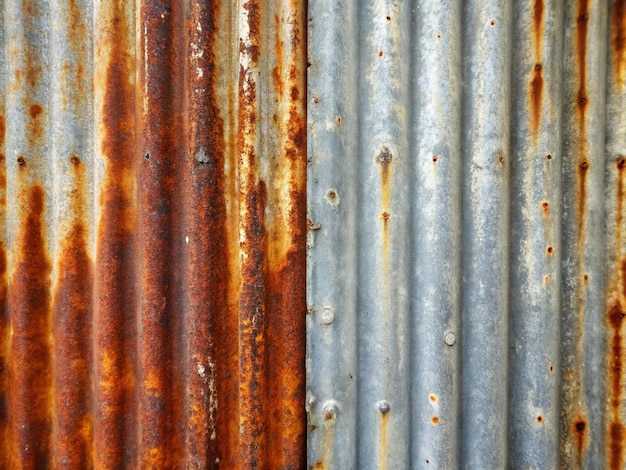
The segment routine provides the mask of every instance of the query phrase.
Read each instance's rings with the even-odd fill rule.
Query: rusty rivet
[[[317,104],[318,102],[319,104],[319,99],[318,97],[314,97],[313,99],[313,103]]]
[[[547,160],[551,160],[552,158],[552,157],[549,153],[546,157]]]
[[[581,168],[584,170],[586,170],[588,167],[589,166],[587,162],[585,161],[583,161],[581,165]]]
[[[326,198],[329,203],[333,205],[338,205],[340,200],[338,194],[336,190],[332,188],[328,190],[326,194]]]
[[[378,409],[381,413],[386,414],[390,411],[390,405],[388,401],[386,400],[381,400],[377,405]]]
[[[547,210],[549,207],[549,203],[547,202],[543,202],[542,205],[543,208]]]
[[[382,57],[383,56],[383,52],[381,49],[379,52],[379,57]]]
[[[382,218],[385,220],[389,220],[389,219],[391,216],[389,212],[383,212],[382,214]]]
[[[391,21],[391,17],[389,16],[387,16],[386,19],[389,23]]]
[[[542,67],[541,64],[536,64],[535,66],[535,70],[538,71],[540,71]]]
[[[432,161],[435,162],[439,161],[438,160],[438,158],[436,155],[432,157]]]
[[[24,166],[26,164],[26,160],[23,156],[19,156],[21,157],[18,157],[17,161],[20,166]]]
[[[338,414],[339,414],[339,409],[335,401],[330,400],[330,401],[325,402],[322,409],[325,420],[329,420],[336,419]]]
[[[145,153],[144,158],[147,160],[151,159],[150,158],[150,154],[149,153]]]
[[[582,432],[585,428],[585,423],[581,421],[580,421],[576,423],[576,427],[577,431]]]
[[[456,342],[456,337],[454,333],[450,332],[449,332],[445,334],[444,339],[445,344],[449,346],[453,346]]]
[[[499,162],[502,163],[504,162],[504,158],[503,156],[499,156],[498,159]]]
[[[495,21],[493,20],[490,22],[491,26],[494,26],[495,25]]]
[[[547,249],[548,254],[552,254],[554,250],[552,246],[548,246]]]
[[[334,315],[333,311],[329,308],[325,308],[321,313],[320,316],[320,320],[323,325],[329,325],[333,323],[334,319]]]
[[[584,97],[580,97],[579,100],[580,103],[583,104],[586,102],[586,98],[583,96]]]
[[[80,163],[80,159],[75,155],[72,155],[70,159],[71,163],[75,165],[79,164]]]
[[[623,168],[626,164],[626,159],[622,158],[618,161],[618,166],[619,168]]]

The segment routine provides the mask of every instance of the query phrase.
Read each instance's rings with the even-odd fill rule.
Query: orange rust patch
[[[439,418],[437,416],[433,416],[431,419],[432,424],[437,425],[439,424]]]
[[[7,255],[4,243],[0,243],[0,468],[9,468],[9,427],[8,404],[9,382],[9,318],[7,308]]]
[[[137,281],[135,273],[137,264],[134,234],[136,230],[135,165],[135,99],[134,88],[135,62],[131,51],[135,50],[135,37],[133,25],[128,21],[123,0],[116,0],[106,9],[102,8],[99,19],[102,28],[110,33],[102,46],[107,48],[103,60],[96,61],[96,77],[101,77],[104,100],[100,111],[103,130],[99,147],[105,163],[105,172],[101,187],[99,206],[101,216],[97,227],[95,282],[96,287],[94,333],[96,383],[95,387],[94,448],[95,467],[110,468],[128,467],[135,464],[137,447],[135,392],[137,371],[136,366],[136,297]]]
[[[573,424],[572,428],[578,459],[581,460],[585,448],[587,444],[586,425],[585,420],[580,416]]]
[[[36,119],[43,111],[43,107],[38,104],[34,104],[30,106],[29,110],[29,114],[32,119]]]
[[[538,132],[540,124],[542,102],[543,88],[542,68],[540,64],[536,64],[534,68],[533,75],[530,86],[530,97],[532,114],[531,125],[531,131],[535,134]]]
[[[615,65],[616,80],[619,86],[623,86],[624,80],[624,71],[626,63],[626,0],[614,0],[613,7],[611,13],[611,27],[613,51],[613,58]]]
[[[433,394],[432,394],[430,395],[429,396],[429,400],[434,403],[437,402],[437,396]]]
[[[51,323],[50,288],[51,265],[45,245],[46,236],[44,226],[46,196],[43,188],[37,184],[24,189],[20,197],[22,210],[15,256],[16,264],[9,286],[8,303],[13,333],[10,348],[10,369],[11,385],[9,393],[9,407],[19,411],[9,416],[13,447],[12,455],[15,462],[30,468],[47,468],[51,455],[52,407],[52,374],[50,334]]]

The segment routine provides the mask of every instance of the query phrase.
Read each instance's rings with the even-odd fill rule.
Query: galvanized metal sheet
[[[304,355],[305,307],[305,128],[306,16],[303,2],[241,2],[82,0],[9,0],[0,8],[0,210],[0,254],[0,468],[299,468],[305,465]]]
[[[624,117],[625,3],[587,0],[463,1],[363,2],[309,2],[309,180],[307,409],[309,417],[308,465],[317,468],[625,468],[623,349],[625,224],[623,215]]]

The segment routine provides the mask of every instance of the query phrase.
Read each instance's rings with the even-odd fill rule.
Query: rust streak
[[[572,435],[574,436],[575,446],[577,451],[577,455],[579,466],[582,462],[583,453],[587,445],[586,422],[580,415],[577,420],[573,423],[572,430]]]
[[[10,416],[13,451],[13,461],[27,468],[46,468],[50,459],[52,422],[52,374],[50,333],[51,329],[50,282],[51,265],[45,244],[46,237],[44,223],[46,209],[44,189],[38,185],[32,185],[25,188],[19,196],[21,208],[18,239],[16,243],[15,268],[9,283],[8,301],[12,332],[10,351],[10,371],[11,383],[9,403],[15,405]]]
[[[96,62],[96,77],[103,76],[106,82],[99,85],[104,91],[104,101],[100,112],[104,130],[99,146],[106,166],[99,202],[101,215],[97,230],[96,257],[98,261],[95,272],[96,286],[96,304],[94,334],[96,382],[95,389],[95,417],[94,422],[95,466],[101,468],[131,467],[136,464],[137,443],[135,393],[137,368],[135,339],[136,335],[136,250],[134,236],[136,230],[135,191],[135,99],[133,78],[135,73],[134,52],[134,29],[128,19],[123,0],[116,0],[109,8],[99,11],[100,26],[107,36],[100,45],[107,48],[102,59]]]
[[[626,0],[614,0],[613,7],[611,13],[611,21],[613,53],[613,59],[615,66],[616,81],[619,87],[622,87],[624,83],[624,74],[626,66]]]
[[[388,448],[387,441],[387,435],[388,427],[389,413],[381,413],[380,434],[379,465],[380,470],[385,470],[387,467]]]
[[[77,155],[71,155],[69,159],[74,185],[70,193],[71,227],[61,243],[58,271],[53,307],[55,347],[55,431],[54,464],[59,467],[86,468],[93,466],[92,442],[93,438],[91,361],[91,321],[93,310],[92,286],[93,282],[93,265],[88,253],[88,230],[85,226],[88,188],[85,166]]]
[[[5,237],[3,236],[0,242],[0,468],[9,468],[9,432],[8,409],[9,367],[9,317],[7,307],[7,256],[5,244]],[[6,173],[5,150],[6,124],[5,117],[0,114],[0,223],[5,223],[6,217]]]
[[[177,314],[177,308],[186,312],[183,275],[185,267],[181,262],[185,248],[185,228],[177,216],[184,213],[183,202],[178,195],[181,191],[183,174],[181,167],[187,151],[183,125],[185,96],[184,87],[185,54],[178,52],[186,49],[185,27],[186,13],[183,1],[155,0],[141,3],[139,22],[141,26],[140,49],[146,53],[141,56],[140,88],[145,91],[140,110],[141,121],[142,155],[148,152],[151,158],[141,160],[139,196],[140,205],[141,281],[142,293],[140,306],[139,355],[139,397],[140,415],[139,456],[141,465],[151,468],[171,468],[183,459],[184,437],[178,430],[177,423],[181,421],[184,411],[184,388],[181,384],[181,368],[179,360],[184,350],[182,339],[182,315]]]
[[[534,68],[533,78],[531,82],[531,106],[532,112],[531,129],[534,135],[538,134],[540,123],[543,92],[543,88],[542,67],[540,63],[537,63]]]
[[[609,354],[609,395],[608,404],[610,415],[610,420],[608,424],[608,453],[609,465],[611,469],[621,469],[624,465],[624,440],[626,432],[622,419],[622,411],[624,376],[624,356],[623,329],[626,318],[626,259],[622,253],[624,213],[624,185],[626,178],[626,164],[623,156],[619,156],[616,163],[617,188],[616,195],[615,238],[616,254],[615,279],[610,289],[609,300],[610,304],[607,314],[607,320],[612,332]]]
[[[579,88],[577,98],[577,105],[579,113],[580,123],[580,129],[583,130],[585,121],[585,112],[588,102],[588,98],[586,88],[586,63],[587,37],[589,21],[588,0],[579,0],[578,6],[576,32],[577,56],[579,76]]]

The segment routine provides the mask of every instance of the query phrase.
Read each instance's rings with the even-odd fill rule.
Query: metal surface
[[[243,2],[120,0],[7,0],[0,9],[0,219],[6,229],[0,232],[0,468],[301,468],[305,466],[305,185],[306,13],[303,1]]]
[[[626,310],[626,226],[624,215],[626,159],[626,2],[590,0],[390,1],[309,1],[308,146],[308,219],[307,361],[308,463],[313,468],[626,468],[623,358]]]

